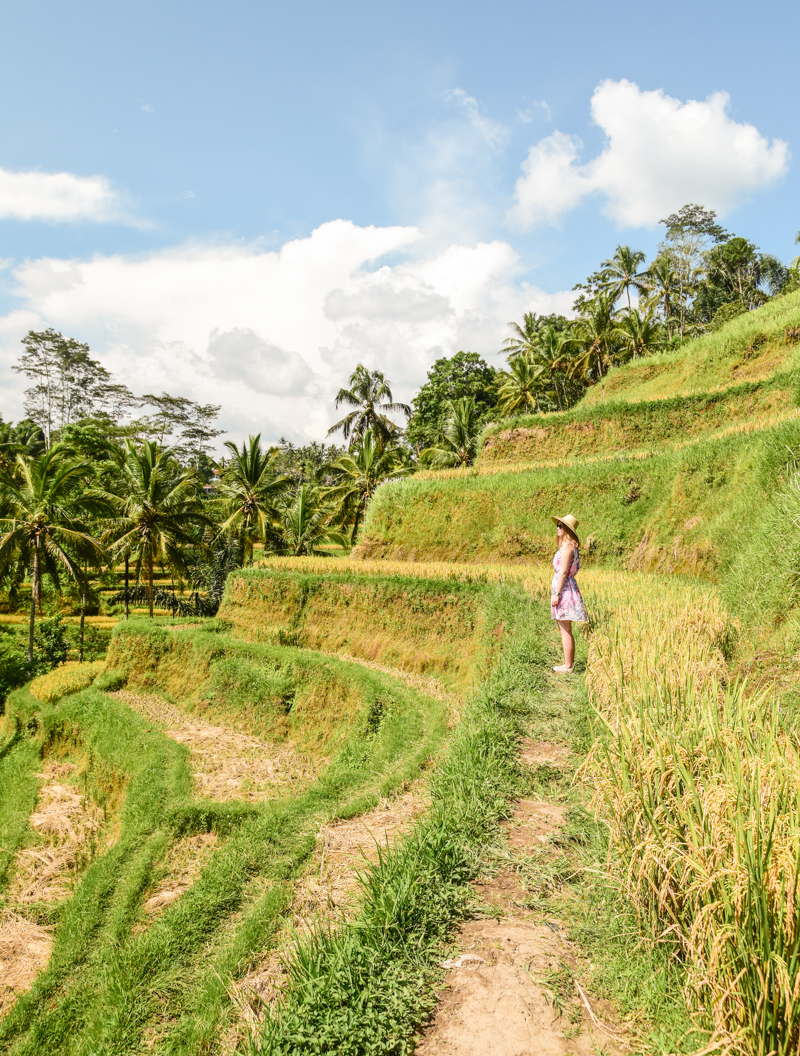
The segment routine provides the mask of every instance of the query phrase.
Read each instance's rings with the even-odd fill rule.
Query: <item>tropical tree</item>
[[[675,305],[680,295],[680,283],[671,258],[665,254],[661,254],[653,263],[648,272],[648,293],[642,302],[642,306],[649,309],[656,309],[661,311],[667,331],[668,340],[672,338],[674,321]]]
[[[340,388],[335,401],[335,408],[345,405],[355,408],[328,430],[328,436],[341,429],[345,439],[351,439],[351,443],[360,440],[368,430],[372,430],[374,436],[378,443],[385,446],[400,435],[401,430],[386,414],[404,414],[407,418],[412,412],[408,405],[394,401],[390,385],[383,373],[377,370],[371,372],[359,363],[349,380],[350,389]]]
[[[440,357],[427,372],[427,379],[415,396],[412,402],[412,413],[405,430],[405,442],[412,447],[421,450],[436,444],[440,438],[448,412],[449,401],[472,396],[483,422],[489,418],[497,402],[497,370],[486,363],[478,353],[459,351],[451,357]]]
[[[602,379],[612,363],[615,345],[614,304],[613,294],[606,295],[600,294],[584,304],[584,314],[576,320],[573,331],[576,353],[570,368],[570,374],[590,382]]]
[[[157,563],[180,573],[188,572],[188,554],[199,545],[201,532],[213,523],[203,508],[194,472],[181,470],[168,449],[161,447],[156,441],[146,441],[139,447],[128,439],[121,462],[119,485],[115,493],[107,491],[104,496],[116,515],[108,531],[111,553],[117,557],[127,557],[133,561],[135,578],[145,584],[151,619],[153,615],[154,570]]]
[[[532,351],[521,351],[509,362],[509,370],[500,374],[502,383],[498,391],[498,410],[505,415],[511,415],[534,411],[538,408],[546,372],[544,367],[536,362]]]
[[[447,407],[448,413],[441,438],[438,443],[424,450],[419,457],[421,461],[430,465],[455,467],[472,465],[477,454],[477,447],[481,429],[480,411],[472,397],[464,397],[458,400],[450,400]],[[519,362],[520,356],[511,366]]]
[[[333,509],[323,498],[317,488],[309,484],[300,484],[281,511],[280,516],[270,535],[267,550],[275,553],[293,556],[326,556],[328,551],[323,548],[323,544],[333,542],[346,547],[349,541],[331,528]]]
[[[411,472],[410,466],[404,464],[402,452],[396,447],[383,447],[376,440],[371,430],[367,430],[359,444],[355,445],[330,467],[330,474],[334,481],[333,485],[325,490],[324,497],[334,504],[333,518],[335,522],[350,529],[350,537],[354,543],[368,503],[378,486],[387,479],[405,476]]]
[[[88,525],[92,518],[108,512],[108,501],[83,487],[91,470],[88,463],[76,460],[62,445],[54,445],[38,456],[17,455],[13,468],[0,470],[0,573],[18,578],[24,570],[30,570],[31,582],[28,652],[29,672],[33,672],[33,650],[36,612],[41,606],[43,577],[47,576],[60,592],[62,576],[66,576],[85,588],[85,562],[102,560],[104,553],[101,542],[91,534]]]
[[[730,236],[716,221],[716,212],[691,202],[659,222],[666,227],[666,236],[658,248],[659,256],[668,256],[671,261],[677,282],[677,291],[672,295],[673,314],[677,315],[677,320],[680,336],[683,341],[690,318],[691,303],[706,272],[706,255],[712,247],[728,240]]]
[[[613,331],[624,360],[649,354],[660,350],[665,347],[664,329],[662,325],[652,314],[642,315],[636,308],[620,316],[616,323]]]
[[[631,311],[631,288],[640,294],[647,290],[647,272],[639,270],[646,260],[645,252],[632,250],[629,246],[618,245],[612,258],[603,262],[601,266],[601,291],[613,298],[612,303],[616,302],[624,293],[627,297],[627,308]]]
[[[240,449],[231,441],[224,443],[231,456],[225,468],[218,491],[218,501],[226,518],[219,527],[220,534],[233,533],[239,540],[243,560],[248,555],[251,563],[253,559],[253,544],[257,539],[265,543],[269,531],[277,515],[276,501],[292,482],[292,478],[278,473],[277,469],[281,456],[280,450],[274,446],[263,452],[260,441],[261,434],[249,437]]]
[[[524,313],[522,325],[512,321],[508,324],[512,331],[512,336],[504,342],[501,351],[505,353],[510,361],[521,353],[529,353],[535,360],[539,348],[542,334],[545,329],[550,328],[560,333],[568,329],[570,324],[569,320],[560,315],[539,316],[534,312]]]
[[[557,330],[552,324],[541,329],[536,360],[545,370],[556,397],[558,409],[563,410],[569,401],[567,386],[567,372],[570,365],[574,340],[570,330]]]

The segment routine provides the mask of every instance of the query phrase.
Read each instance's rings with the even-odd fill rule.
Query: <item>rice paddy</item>
[[[62,665],[9,696],[0,732],[0,1051],[21,1054],[195,1054],[413,1053],[465,935],[499,935],[504,869],[533,930],[550,928],[584,960],[557,964],[535,984],[553,997],[553,1036],[589,1045],[589,1010],[605,1008],[615,1041],[635,1051],[787,1056],[800,1050],[800,756],[797,646],[800,641],[800,429],[795,410],[797,347],[783,336],[800,311],[794,294],[751,314],[686,350],[615,371],[581,408],[545,423],[517,423],[518,439],[489,431],[479,472],[424,474],[380,488],[370,508],[363,540],[350,557],[268,559],[230,575],[217,620],[113,620],[106,659]],[[548,602],[553,540],[551,514],[569,508],[580,515],[584,565],[579,578],[591,619],[578,640],[578,675],[558,683]],[[481,909],[480,891],[501,901]]]

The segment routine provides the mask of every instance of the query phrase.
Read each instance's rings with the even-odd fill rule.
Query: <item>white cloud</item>
[[[510,246],[500,241],[424,252],[421,233],[412,227],[362,227],[340,220],[324,224],[307,237],[286,243],[278,252],[242,245],[188,245],[145,256],[97,256],[89,261],[45,259],[24,263],[14,270],[20,307],[0,319],[1,412],[6,419],[20,417],[22,381],[9,368],[21,352],[19,342],[27,330],[50,326],[89,343],[95,355],[136,393],[165,391],[223,405],[223,425],[237,439],[256,430],[272,441],[282,434],[295,440],[322,439],[336,416],[332,398],[358,362],[385,371],[398,399],[409,400],[435,358],[468,348],[492,359],[507,334],[507,322],[529,311],[569,310],[573,293],[549,294],[517,282],[518,259]],[[389,253],[397,260],[380,263]]]
[[[15,172],[0,168],[0,219],[65,221],[87,220],[98,221],[121,219],[119,198],[103,176],[80,177],[69,173]]]
[[[507,143],[509,132],[507,127],[501,123],[493,121],[481,113],[477,100],[461,89],[457,88],[447,92],[445,98],[456,102],[465,109],[473,127],[494,151],[500,152]]]
[[[634,82],[608,80],[596,87],[591,103],[592,119],[604,132],[608,140],[600,155],[585,164],[578,163],[580,140],[557,131],[531,147],[515,189],[515,204],[508,216],[509,223],[525,229],[542,222],[555,223],[591,193],[605,197],[604,212],[621,226],[655,226],[662,217],[690,201],[698,202],[724,215],[746,195],[765,187],[786,173],[789,162],[788,144],[777,139],[771,143],[751,125],[734,121],[728,111],[730,99],[727,93],[717,92],[704,101],[680,101],[660,91],[642,91]]]

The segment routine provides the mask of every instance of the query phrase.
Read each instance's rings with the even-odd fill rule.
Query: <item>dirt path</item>
[[[81,870],[91,859],[104,824],[104,814],[69,782],[76,768],[73,763],[51,762],[44,767],[35,808],[28,821],[38,840],[31,846],[20,850],[15,857],[6,896],[7,905],[0,910],[0,1018],[11,1008],[19,994],[30,988],[36,975],[47,965],[53,947],[53,929],[39,924],[29,909],[33,906],[58,902],[68,897]]]
[[[288,745],[278,745],[238,731],[230,727],[209,724],[156,695],[122,690],[110,694],[164,729],[165,735],[187,746],[191,754],[191,765],[196,794],[200,797],[221,800],[238,799],[252,801],[302,790],[316,779],[315,766]]]
[[[527,890],[521,866],[526,856],[535,855],[542,862],[558,854],[553,842],[565,822],[566,807],[533,798],[518,801],[512,818],[505,824],[505,847],[501,857],[503,865],[496,874],[472,884],[481,902],[480,915],[464,924],[457,941],[461,953],[442,964],[449,969],[436,1015],[417,1044],[416,1056],[561,1056],[565,1054],[595,1055],[599,1050],[617,1056],[628,1051],[624,1027],[617,1022],[611,1005],[591,997],[591,966],[583,961],[558,920],[544,918],[536,891]],[[530,741],[523,745],[522,758],[529,766],[569,767],[569,751],[562,745],[541,741]]]

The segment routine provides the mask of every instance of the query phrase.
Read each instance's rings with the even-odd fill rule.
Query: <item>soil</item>
[[[60,901],[70,894],[79,871],[90,859],[105,820],[103,812],[68,782],[77,767],[70,762],[51,762],[43,769],[36,807],[28,820],[38,840],[35,845],[19,850],[14,861],[6,901],[11,907],[0,910],[0,1017],[9,1010],[19,994],[30,988],[37,973],[47,965],[53,945],[51,929],[41,926],[26,916],[32,905]]]
[[[256,801],[278,795],[297,794],[314,781],[316,774],[314,765],[289,745],[278,745],[240,732],[230,727],[210,724],[156,695],[122,690],[110,694],[164,729],[165,735],[187,746],[191,754],[191,765],[196,796],[221,801],[234,799]]]
[[[565,821],[565,808],[555,803],[526,799],[518,801],[512,818],[505,825],[509,867],[472,884],[480,903],[480,915],[464,924],[457,940],[460,954],[442,963],[448,971],[437,1010],[418,1042],[415,1056],[561,1056],[565,1054],[595,1055],[599,1049],[612,1056],[627,1052],[626,1032],[609,1004],[591,995],[591,966],[582,960],[559,920],[543,919],[539,902],[537,910],[529,908],[534,900],[514,864],[514,859],[549,847]],[[568,766],[569,750],[558,744],[529,741],[522,746],[522,759],[530,766]]]

